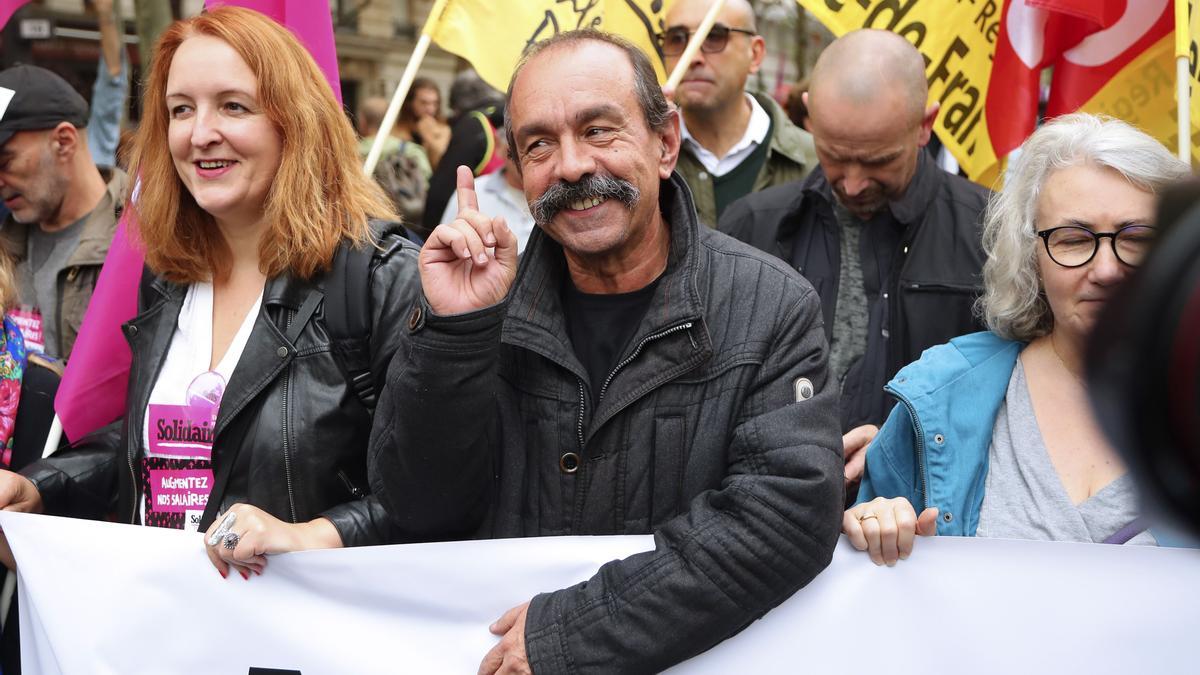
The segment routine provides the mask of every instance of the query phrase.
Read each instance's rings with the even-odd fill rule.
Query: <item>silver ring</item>
[[[218,527],[209,538],[207,542],[209,546],[216,546],[230,530],[236,520],[236,512],[228,512],[220,523]]]
[[[224,535],[222,544],[224,548],[231,551],[236,548],[240,540],[240,535],[234,532],[229,532]]]

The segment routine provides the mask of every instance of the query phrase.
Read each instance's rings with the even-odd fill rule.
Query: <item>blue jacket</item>
[[[901,369],[885,389],[899,400],[869,448],[866,470],[859,490],[858,503],[878,497],[907,497],[918,513],[931,505],[939,509],[938,534],[945,535],[974,536],[978,525],[988,467],[988,454],[995,418],[1004,399],[1015,363],[1024,343],[1004,339],[990,332],[977,332],[926,350],[919,360]]]

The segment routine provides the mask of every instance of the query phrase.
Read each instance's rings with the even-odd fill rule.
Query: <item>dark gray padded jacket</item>
[[[590,382],[568,339],[560,299],[565,264],[561,247],[538,230],[528,245],[515,284],[505,303],[465,315],[438,317],[424,305],[413,312],[405,342],[394,359],[379,406],[369,454],[373,489],[408,537],[429,538],[654,533],[656,549],[604,565],[590,581],[533,598],[527,617],[526,648],[535,672],[653,672],[692,657],[738,632],[806,584],[828,564],[841,526],[843,465],[835,393],[826,383],[827,348],[818,296],[811,286],[785,264],[698,223],[687,187],[677,175],[662,184],[661,210],[672,230],[669,263],[626,355],[608,377],[599,400],[592,400]]]

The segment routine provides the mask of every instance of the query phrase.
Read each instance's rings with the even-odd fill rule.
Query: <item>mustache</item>
[[[614,199],[620,202],[628,209],[632,209],[640,200],[640,190],[630,182],[610,176],[589,174],[574,182],[561,181],[553,184],[537,199],[530,206],[530,212],[536,224],[543,226],[548,223],[561,211],[565,209],[571,204],[583,199]]]

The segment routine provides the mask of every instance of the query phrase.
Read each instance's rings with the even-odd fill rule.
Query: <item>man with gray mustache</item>
[[[785,264],[700,224],[686,184],[673,172],[680,147],[679,117],[662,96],[650,62],[636,47],[607,33],[580,31],[560,34],[531,48],[510,83],[505,127],[537,225],[518,264],[515,237],[503,220],[478,212],[470,170],[458,169],[458,218],[435,229],[419,255],[424,296],[415,307],[380,400],[370,448],[371,486],[400,528],[412,539],[654,533],[655,549],[607,564],[587,582],[535,597],[503,614],[490,629],[500,640],[483,659],[479,672],[655,672],[696,655],[745,627],[808,582],[830,562],[842,514],[842,457],[834,391],[827,382],[826,350],[819,300],[812,286]]]

